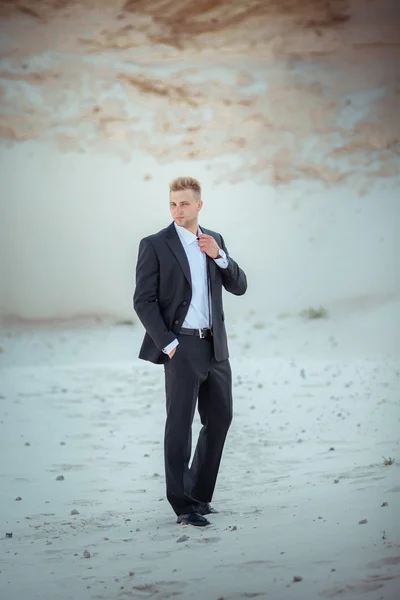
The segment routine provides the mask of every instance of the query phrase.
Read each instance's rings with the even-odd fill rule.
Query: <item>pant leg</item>
[[[206,341],[191,336],[179,336],[179,343],[174,357],[165,363],[165,382],[167,415],[165,428],[164,449],[167,498],[173,509],[177,515],[193,512],[195,508],[193,500],[185,490],[185,482],[188,486],[189,465],[191,450],[191,431],[193,419],[200,387],[207,376],[210,362],[210,351]]]
[[[190,496],[201,502],[211,502],[217,478],[225,440],[232,420],[232,375],[229,360],[217,362],[213,358],[207,380],[201,384],[199,389],[198,408],[202,425],[191,467],[191,476],[193,483]]]

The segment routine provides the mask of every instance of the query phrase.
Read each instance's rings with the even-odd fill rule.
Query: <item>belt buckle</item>
[[[204,339],[205,335],[204,337],[203,330],[199,328],[199,335],[200,339]]]

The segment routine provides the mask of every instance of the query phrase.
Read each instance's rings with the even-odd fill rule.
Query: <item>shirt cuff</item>
[[[214,260],[218,267],[222,268],[223,269],[227,269],[229,265],[229,262],[225,252],[221,249],[220,249],[219,253],[224,257],[215,259]]]
[[[169,355],[171,352],[179,343],[177,339],[174,340],[162,350],[164,353]]]

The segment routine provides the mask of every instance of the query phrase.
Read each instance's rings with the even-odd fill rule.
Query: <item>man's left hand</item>
[[[200,248],[202,252],[206,253],[210,258],[215,259],[217,258],[220,249],[214,238],[212,236],[205,234],[200,234],[198,243]]]

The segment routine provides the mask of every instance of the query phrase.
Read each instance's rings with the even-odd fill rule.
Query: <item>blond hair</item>
[[[201,196],[201,186],[198,180],[192,177],[178,177],[171,182],[169,188],[170,186],[170,192],[180,191],[182,190],[191,189],[196,199],[196,200],[200,200]]]

